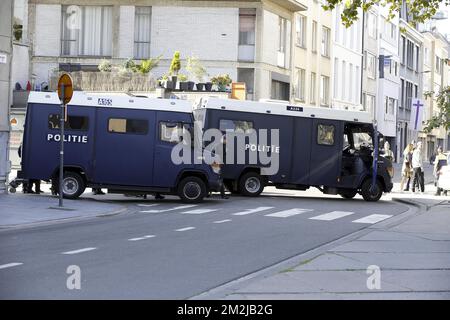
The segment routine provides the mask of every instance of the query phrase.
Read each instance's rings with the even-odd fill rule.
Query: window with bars
[[[136,59],[148,59],[150,56],[151,30],[151,7],[135,7],[135,18],[134,41],[134,55]]]

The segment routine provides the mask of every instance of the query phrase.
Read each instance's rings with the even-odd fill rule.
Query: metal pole
[[[61,92],[62,100],[61,104],[60,121],[60,151],[59,184],[59,207],[63,207],[63,179],[64,157],[64,131],[65,113],[64,94],[65,96],[64,89],[64,84],[61,84]]]

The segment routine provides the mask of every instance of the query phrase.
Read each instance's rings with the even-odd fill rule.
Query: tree
[[[389,7],[389,18],[393,18],[396,13],[400,12],[403,2],[406,2],[408,9],[408,13],[410,14],[412,23],[418,23],[426,21],[435,15],[439,8],[440,4],[450,5],[450,0],[324,0],[323,8],[326,10],[332,10],[339,5],[343,5],[343,11],[341,16],[343,24],[347,27],[351,26],[358,18],[358,9],[362,8],[363,11],[367,11],[374,5],[386,6]]]
[[[426,126],[424,127],[424,131],[428,133],[432,131],[433,129],[437,128],[442,127],[449,131],[450,127],[450,86],[445,86],[438,94],[436,100],[437,108],[438,110],[438,114],[433,116],[431,119],[426,122]],[[433,95],[432,91],[430,94]]]
[[[179,71],[181,68],[180,53],[179,51],[175,51],[174,54],[169,70],[170,74],[173,75],[177,75]]]

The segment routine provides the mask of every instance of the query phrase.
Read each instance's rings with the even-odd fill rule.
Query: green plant
[[[136,69],[136,65],[132,58],[128,58],[124,63],[123,61],[122,67],[129,70],[135,71]]]
[[[198,58],[194,56],[191,56],[187,58],[187,62],[186,69],[189,73],[191,76],[191,78],[195,78],[199,83],[203,82],[204,77],[207,75],[207,71],[205,67],[201,64]]]
[[[175,51],[173,56],[169,70],[170,74],[173,75],[177,75],[179,71],[181,68],[180,53],[179,51]]]
[[[161,55],[155,58],[151,58],[143,61],[142,62],[140,65],[136,65],[136,71],[141,73],[146,74],[148,73],[158,65],[162,56]]]
[[[216,85],[220,87],[224,87],[230,85],[232,82],[232,80],[228,74],[220,74],[216,76],[212,78],[211,77],[211,82]]]
[[[188,80],[188,79],[187,75],[182,74],[178,74],[178,79],[180,82],[184,82]]]
[[[102,59],[97,68],[98,68],[99,71],[104,72],[111,72],[112,70],[112,65],[110,61],[105,59]]]
[[[437,128],[443,128],[446,130],[450,130],[450,86],[446,86],[440,90],[436,98],[437,114],[431,117],[426,123],[424,130],[424,132],[428,133]],[[433,98],[430,96],[431,100]]]

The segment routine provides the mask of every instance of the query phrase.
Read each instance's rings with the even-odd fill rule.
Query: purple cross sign
[[[413,124],[413,127],[415,131],[419,131],[421,130],[423,109],[424,105],[420,99],[417,99],[413,100],[411,116],[411,124]]]

